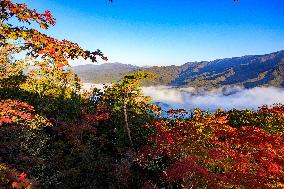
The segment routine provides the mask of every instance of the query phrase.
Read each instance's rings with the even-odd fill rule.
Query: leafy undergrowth
[[[159,117],[160,109],[151,103],[151,99],[143,95],[140,86],[141,79],[156,77],[154,75],[141,72],[125,76],[124,80],[105,87],[103,91],[96,89],[90,92],[85,92],[80,89],[80,80],[70,69],[66,70],[57,67],[51,63],[46,62],[24,74],[23,69],[30,68],[30,64],[8,62],[2,61],[0,72],[0,139],[0,187],[5,188],[159,188],[284,188],[284,140],[284,106],[280,104],[270,107],[264,106],[257,111],[245,110],[232,110],[228,112],[218,111],[212,114],[196,110],[190,114],[183,110],[168,110],[169,118]]]

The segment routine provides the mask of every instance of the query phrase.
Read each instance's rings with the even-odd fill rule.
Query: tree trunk
[[[129,127],[128,121],[127,108],[127,95],[125,94],[123,102],[123,109],[124,119],[125,125],[124,125],[125,127],[126,133],[127,131],[128,139],[132,149],[134,148],[134,147],[131,135],[131,131]]]

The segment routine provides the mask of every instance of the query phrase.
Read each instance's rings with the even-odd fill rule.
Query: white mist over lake
[[[167,110],[172,108],[177,109],[181,108],[189,111],[198,108],[207,111],[213,112],[220,108],[225,110],[238,109],[250,109],[255,110],[264,105],[272,105],[276,103],[280,103],[284,104],[284,88],[266,87],[258,87],[250,89],[245,89],[241,87],[222,88],[209,91],[201,91],[197,92],[194,88],[190,87],[184,88],[176,88],[168,86],[152,86],[150,87],[142,87],[143,94],[147,96],[151,96],[154,103],[158,104],[163,110]],[[82,87],[86,90],[89,90],[94,87],[102,89],[104,85],[102,84],[84,83]]]
[[[221,108],[225,110],[236,109],[257,109],[263,105],[272,105],[276,103],[284,103],[284,89],[280,88],[270,87],[258,87],[250,89],[245,89],[240,87],[236,87],[224,89],[218,89],[210,91],[205,91],[196,93],[195,89],[190,87],[188,88],[176,88],[164,86],[157,86],[153,87],[143,87],[143,91],[146,96],[152,96],[153,102],[157,103],[162,106],[162,109],[166,109],[173,108],[175,109],[180,108],[188,110],[199,108],[205,111],[209,111],[211,112]]]

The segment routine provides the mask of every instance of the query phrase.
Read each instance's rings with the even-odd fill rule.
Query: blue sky
[[[61,39],[67,39],[76,42],[86,49],[91,50],[101,49],[109,58],[109,62],[119,62],[140,65],[180,65],[186,62],[191,61],[211,60],[253,54],[264,54],[284,49],[284,4],[283,0],[242,0],[238,3],[233,3],[232,0],[116,0],[112,3],[108,3],[107,0],[19,0],[16,2],[25,2],[31,7],[43,11],[47,9],[51,11],[57,20],[57,25],[45,33]],[[78,59],[75,64],[82,64],[89,63]]]

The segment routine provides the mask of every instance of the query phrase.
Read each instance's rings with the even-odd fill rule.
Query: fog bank
[[[250,89],[245,89],[241,87],[236,87],[217,89],[211,91],[207,91],[197,92],[194,88],[190,87],[184,88],[175,88],[168,86],[152,86],[150,87],[141,87],[144,95],[152,97],[153,102],[161,106],[163,110],[167,110],[171,108],[177,109],[178,108],[182,108],[187,110],[191,110],[197,108],[207,111],[213,112],[219,108],[226,110],[234,109],[251,109],[255,110],[264,105],[272,105],[276,103],[284,103],[284,88],[266,87],[258,87]],[[89,90],[94,87],[102,89],[104,85],[102,84],[84,83],[83,87],[85,90]]]
[[[230,88],[226,89],[218,89],[210,91],[204,91],[198,94],[192,87],[186,88],[174,88],[166,86],[156,86],[154,87],[144,87],[142,88],[145,95],[151,96],[154,102],[162,106],[163,109],[176,108],[182,108],[187,110],[191,110],[195,108],[199,108],[203,110],[212,112],[220,108],[225,110],[229,110],[234,108],[239,109],[256,109],[263,105],[272,105],[275,103],[284,103],[284,89],[280,88],[270,87],[258,87],[251,89],[246,89],[239,87]]]

